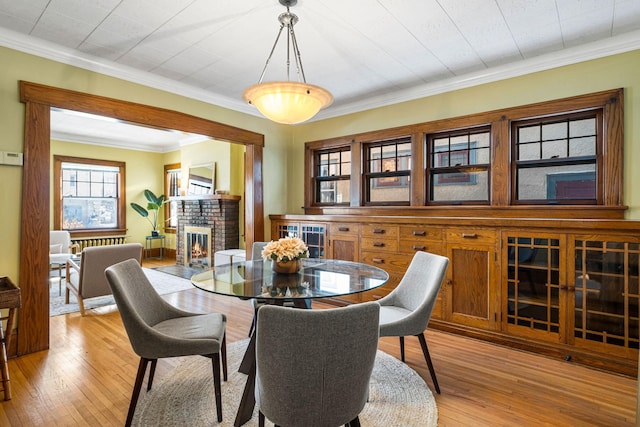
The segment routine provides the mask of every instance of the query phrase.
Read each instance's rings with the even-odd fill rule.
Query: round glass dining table
[[[308,258],[302,260],[302,268],[298,273],[288,274],[274,273],[271,268],[272,262],[260,260],[250,261],[242,261],[215,267],[215,269],[196,274],[191,279],[194,286],[205,291],[248,299],[253,298],[272,300],[277,304],[277,300],[305,300],[341,296],[363,292],[382,286],[388,279],[388,274],[382,269],[366,264],[340,260]]]
[[[350,261],[311,258],[302,260],[302,268],[298,273],[288,274],[274,273],[271,268],[272,262],[260,260],[235,262],[231,264],[216,266],[214,270],[205,271],[192,276],[191,281],[195,287],[208,292],[247,299],[258,299],[267,304],[283,305],[285,301],[292,301],[295,306],[301,308],[311,308],[312,299],[349,295],[364,292],[384,285],[389,279],[388,273],[377,267]],[[255,329],[240,366],[239,371],[248,375],[247,380],[233,426],[241,426],[251,419],[255,404]]]

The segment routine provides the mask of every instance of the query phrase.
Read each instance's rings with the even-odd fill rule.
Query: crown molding
[[[640,49],[640,29],[607,39],[527,59],[513,63],[418,86],[342,104],[336,103],[328,109],[320,111],[311,121],[316,121],[391,105],[461,89],[542,71]],[[4,28],[0,28],[0,45],[23,52],[150,87],[212,104],[235,111],[263,118],[256,110],[242,101],[225,97],[146,72],[59,46],[44,40],[21,34]]]

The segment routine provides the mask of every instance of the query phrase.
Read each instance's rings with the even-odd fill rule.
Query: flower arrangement
[[[300,238],[294,237],[286,237],[278,240],[269,242],[262,251],[261,254],[264,260],[274,260],[278,262],[284,262],[302,259],[308,257],[308,248],[304,242]]]

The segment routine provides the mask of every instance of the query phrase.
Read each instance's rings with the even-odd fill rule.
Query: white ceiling
[[[291,10],[301,18],[295,28],[307,82],[322,86],[332,92],[335,102],[316,117],[333,117],[469,86],[640,48],[640,0],[300,0]],[[242,91],[257,82],[279,27],[277,16],[287,10],[275,0],[0,0],[0,45],[202,100],[235,110],[257,115],[256,110],[242,101]],[[275,52],[264,80],[285,80],[283,53]]]

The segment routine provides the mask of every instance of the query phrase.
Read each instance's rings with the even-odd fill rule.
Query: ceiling
[[[324,87],[334,95],[334,103],[318,114],[317,119],[328,118],[399,102],[640,48],[640,0],[300,0],[291,10],[300,19],[295,28],[307,82]],[[242,100],[242,91],[258,81],[279,28],[278,15],[287,10],[275,0],[220,1],[215,0],[0,0],[0,45],[255,115],[257,111]],[[286,80],[284,44],[282,39],[263,80]]]

